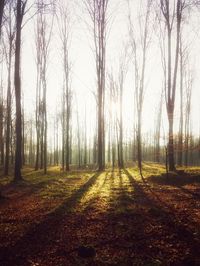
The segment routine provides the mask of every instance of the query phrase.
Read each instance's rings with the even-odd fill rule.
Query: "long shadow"
[[[143,187],[138,183],[134,180],[133,176],[126,170],[124,170],[134,188],[137,197],[140,197],[141,201],[138,203],[145,204],[149,209],[149,215],[154,217],[157,224],[162,224],[168,229],[167,233],[170,233],[176,235],[177,239],[184,244],[186,243],[190,250],[190,255],[194,257],[194,262],[196,258],[200,263],[200,254],[198,254],[198,250],[200,250],[200,239],[195,237],[195,234],[187,227],[186,220],[182,221],[176,211],[172,209],[168,206],[168,208],[160,202],[150,198],[148,194],[144,191],[144,187]],[[189,216],[187,222],[195,228],[198,229],[198,234],[200,234],[199,226],[200,225],[190,220]],[[189,265],[187,264],[180,264],[183,265]],[[196,265],[195,263],[190,265]]]
[[[54,238],[59,231],[59,227],[61,226],[62,219],[68,214],[70,214],[81,199],[85,194],[95,183],[98,177],[101,173],[98,172],[91,177],[88,181],[77,190],[66,200],[59,206],[47,215],[44,218],[39,224],[35,223],[28,230],[25,235],[18,240],[12,247],[0,248],[0,264],[5,266],[10,265],[24,265],[23,263],[25,262],[28,255],[31,254],[36,254],[40,252],[42,248],[46,245],[51,241],[51,245],[55,241]]]
[[[140,186],[139,183],[135,180],[130,172],[126,169],[124,169],[124,172],[127,176],[129,180],[130,184],[132,184],[132,185],[134,189],[132,194],[134,195],[132,196],[141,197],[142,199],[146,199],[146,194],[143,189],[141,184]],[[149,186],[148,183],[142,183],[146,188],[150,189],[151,193],[152,191]],[[148,203],[152,203],[149,200],[148,198]]]
[[[193,184],[199,184],[200,182],[200,176],[198,175],[192,175],[188,173],[185,173],[180,175],[172,175],[167,177],[166,175],[156,176],[150,176],[147,180],[155,184],[161,185],[163,186],[168,185],[179,188],[181,190],[185,193],[188,194],[192,195],[196,200],[200,200],[200,193],[190,191],[189,189],[183,187],[186,185]]]
[[[26,188],[30,189],[33,188],[33,190],[44,186],[48,184],[48,183],[55,182],[59,178],[63,177],[62,175],[57,173],[51,172],[48,174],[44,176],[42,170],[38,170],[38,171],[31,170],[30,172],[25,175],[21,181],[17,182],[13,180],[12,180],[8,183],[5,185],[1,185],[1,189],[5,190],[11,188],[21,189]],[[34,171],[34,176],[31,178],[26,178],[33,174]]]
[[[99,192],[105,187],[106,183],[108,180],[108,178],[109,172],[106,172],[103,183],[102,184],[99,188],[98,190]]]
[[[128,192],[127,187],[124,186],[123,175],[122,177],[123,172],[127,175],[125,171],[121,169],[119,169],[119,185],[120,193],[117,198],[118,203],[119,201],[119,206],[121,207],[124,212],[126,212],[128,207],[130,203],[135,201],[135,197],[134,197],[132,192]]]
[[[190,191],[190,190],[185,188],[181,186],[176,186],[185,193],[191,195],[194,199],[199,201],[200,199],[200,191],[199,193]]]
[[[128,209],[129,205],[136,196],[135,193],[135,188],[132,195],[131,194],[124,183],[125,180],[124,175],[124,169],[118,173],[113,171],[110,177],[109,183],[110,191],[111,191],[110,198],[111,202],[114,203],[113,208],[110,208],[108,212],[102,214],[101,219],[102,222],[98,225],[96,231],[94,225],[93,228],[95,237],[89,239],[87,238],[87,242],[91,243],[100,253],[102,249],[107,249],[106,253],[110,252],[112,258],[113,251],[116,255],[119,251],[119,254],[128,253],[126,257],[120,256],[113,256],[112,263],[107,265],[143,265],[138,263],[137,258],[135,264],[132,256],[130,255],[142,253],[144,246],[148,247],[150,244],[150,239],[145,236],[145,226],[147,222],[139,210],[133,211],[133,212]],[[137,191],[137,197],[139,197],[143,191],[141,190]],[[130,182],[126,179],[128,185]],[[147,255],[143,253],[143,256]],[[144,193],[141,195],[145,195]],[[108,251],[108,249],[112,251]]]
[[[180,186],[184,186],[190,184],[200,183],[200,175],[193,175],[188,173],[184,173],[182,174],[169,174],[168,176],[165,174],[157,176],[151,176],[146,179],[150,181],[150,182],[162,185]]]
[[[19,183],[11,182],[8,184],[4,186],[2,186],[1,190],[3,195],[6,194],[6,199],[9,200],[10,193],[16,190],[20,191],[20,193],[17,197],[17,201],[18,200],[27,196],[37,193],[49,185],[53,184],[54,183],[58,180],[58,177],[54,178],[53,178],[40,181],[37,183],[35,183],[35,184],[30,181],[24,180]]]

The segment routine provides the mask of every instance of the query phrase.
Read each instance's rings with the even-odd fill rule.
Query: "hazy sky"
[[[71,12],[72,26],[70,29],[72,37],[70,52],[70,57],[72,65],[71,87],[74,93],[73,107],[74,111],[78,108],[80,114],[84,114],[86,108],[88,119],[88,127],[94,129],[96,105],[94,94],[96,91],[96,79],[94,55],[92,51],[93,41],[87,26],[85,22],[89,19],[82,0],[68,0]],[[143,132],[154,130],[154,123],[156,114],[158,110],[158,101],[161,92],[163,77],[160,56],[159,41],[155,26],[150,25],[150,29],[152,33],[151,43],[148,52],[145,84],[146,88],[144,103],[143,120]],[[109,26],[109,32],[107,44],[107,70],[112,71],[117,78],[119,58],[123,51],[125,43],[129,42],[128,27],[128,23],[127,0],[110,0],[110,6],[109,13],[112,14]],[[35,106],[35,93],[36,81],[34,27],[34,19],[27,24],[23,30],[23,58],[22,71],[23,85],[26,113],[33,113]],[[195,132],[199,132],[199,116],[200,112],[199,103],[200,96],[199,89],[199,63],[200,45],[198,29],[198,19],[197,14],[191,15],[189,21],[185,22],[185,29],[183,38],[187,40],[190,52],[190,63],[194,73],[193,91],[192,98],[192,114],[193,128]],[[56,19],[55,20],[50,50],[48,73],[48,89],[47,93],[48,101],[48,108],[49,116],[53,114],[55,110],[60,108],[62,83],[62,64],[61,49]],[[130,62],[124,88],[124,124],[127,129],[125,133],[128,137],[132,135],[134,106],[134,70],[132,62]],[[137,21],[138,17],[138,5],[142,2],[139,0],[131,0],[131,10],[134,20]],[[178,112],[178,108],[175,109],[175,127],[177,128],[179,116]],[[177,107],[179,100],[179,87],[177,87]],[[163,123],[167,127],[166,118],[164,114]],[[135,30],[136,34],[139,34],[139,29],[136,25]],[[165,105],[162,106],[165,114]],[[109,90],[109,86],[105,89]]]

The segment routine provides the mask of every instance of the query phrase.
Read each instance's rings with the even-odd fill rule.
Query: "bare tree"
[[[167,43],[166,74],[167,72],[166,85],[165,96],[169,127],[168,136],[168,152],[169,170],[171,171],[175,170],[174,149],[174,138],[173,133],[174,115],[174,111],[177,82],[177,75],[179,55],[180,43],[180,36],[182,20],[183,11],[186,5],[186,1],[182,0],[177,0],[171,4],[169,0],[160,0],[160,6],[162,15],[164,19],[164,23],[167,30]],[[175,50],[172,54],[172,40],[173,42],[172,35],[175,27],[176,27]],[[174,64],[172,63],[174,59]]]
[[[3,165],[4,163],[4,115],[5,113],[4,100],[3,85],[3,81],[1,76],[0,94],[0,165]]]
[[[36,153],[35,170],[38,170],[39,166],[40,149],[41,131],[41,66],[42,62],[41,55],[41,45],[40,28],[39,15],[37,15],[37,19],[36,26],[35,34],[36,56],[36,68],[37,72],[36,87],[36,105],[35,114],[36,122],[35,120],[36,130]]]
[[[6,2],[6,0],[1,0],[0,3],[0,36],[1,38],[1,33],[2,23],[3,17],[4,9]]]
[[[98,119],[97,117],[98,123],[98,153],[97,151],[98,157],[98,170],[100,171],[104,169],[105,165],[105,133],[104,110],[104,106],[105,100],[104,102],[105,92],[105,80],[106,46],[107,24],[107,20],[108,6],[109,0],[84,0],[86,6],[92,22],[92,26],[93,36],[95,48],[96,72],[97,76],[97,107]]]
[[[63,163],[64,161],[64,155],[65,157],[65,168],[68,172],[70,168],[69,163],[70,165],[70,131],[71,109],[71,104],[72,94],[70,86],[71,65],[69,55],[70,44],[71,32],[71,25],[68,1],[64,2],[60,0],[60,4],[57,16],[57,18],[59,29],[59,36],[61,41],[62,53],[64,79],[63,90],[63,108],[62,112],[63,118],[62,116],[63,130],[62,128],[63,133],[61,134],[65,134],[65,138],[63,135]],[[64,169],[64,163],[63,165],[63,171]]]
[[[25,13],[25,9],[27,2],[27,0],[17,0],[16,11],[16,30],[15,51],[15,69],[14,78],[15,90],[16,112],[16,142],[15,163],[15,170],[14,177],[15,181],[21,180],[22,179],[21,175],[22,155],[22,130],[21,109],[21,80],[20,73],[21,57],[20,59],[21,53],[21,35],[23,18]]]
[[[6,142],[5,157],[4,174],[8,176],[9,168],[9,159],[10,149],[11,129],[11,106],[12,102],[11,89],[11,82],[12,62],[13,48],[15,33],[13,23],[13,5],[11,1],[9,1],[8,6],[8,14],[6,23],[5,27],[6,31],[6,37],[7,39],[3,43],[8,42],[8,48],[6,44],[4,44],[4,49],[6,53],[6,60],[8,76],[7,79],[7,99],[6,118]]]
[[[127,72],[127,48],[125,44],[125,49],[124,54],[121,55],[119,67],[119,159],[118,157],[119,164],[119,168],[124,168],[124,163],[123,144],[123,103],[124,85],[125,79]]]
[[[43,1],[37,1],[37,8],[38,12],[37,17],[37,29],[36,38],[37,60],[37,75],[36,98],[36,121],[37,143],[37,148],[35,169],[38,170],[39,150],[40,146],[40,168],[44,168],[44,174],[48,173],[47,172],[47,125],[48,127],[47,118],[47,72],[49,53],[49,49],[52,34],[54,18],[54,12],[49,25],[47,22],[47,14],[52,12],[53,5],[51,1],[48,4]]]
[[[120,146],[119,142],[120,142],[119,138],[120,132],[120,121],[119,114],[116,109],[119,105],[119,93],[120,95],[119,85],[114,78],[114,76],[112,72],[108,74],[109,86],[109,94],[108,113],[108,117],[109,117],[108,121],[109,125],[110,145],[110,156],[112,160],[112,168],[116,167],[115,166],[115,162],[118,156],[118,165],[120,168],[120,151],[119,146]],[[116,153],[117,151],[117,155],[116,157]]]
[[[161,150],[160,144],[161,128],[162,113],[163,105],[163,90],[162,90],[159,103],[159,107],[157,111],[156,109],[157,115],[156,119],[155,136],[155,160],[156,162],[160,162],[160,148]]]
[[[149,28],[150,22],[150,13],[151,9],[152,1],[147,1],[145,8],[144,22],[140,20],[144,17],[142,15],[138,16],[139,23],[140,37],[140,44],[137,43],[137,38],[136,33],[134,30],[134,21],[132,20],[131,13],[130,2],[128,1],[129,14],[128,19],[129,17],[129,31],[133,56],[134,69],[135,89],[136,110],[137,112],[137,127],[136,131],[137,137],[137,155],[138,167],[142,175],[142,132],[141,134],[142,126],[142,116],[144,96],[145,86],[145,77],[146,61],[150,38],[150,32]],[[141,55],[141,60],[139,59]]]
[[[183,111],[183,91],[184,83],[183,85],[184,79],[184,75],[186,64],[185,66],[186,62],[185,53],[185,49],[183,49],[183,44],[181,34],[180,36],[180,73],[180,118],[179,125],[178,142],[178,155],[177,162],[179,166],[182,166],[183,152],[183,124],[184,120]]]
[[[2,82],[1,80],[1,89],[0,106],[0,140],[1,144],[0,147],[1,159],[0,163],[3,164],[4,162],[4,148],[3,131],[3,116],[4,112],[3,101],[3,94],[2,89],[3,91]],[[0,3],[0,39],[1,41],[2,24],[3,17],[4,11],[4,9],[6,2],[5,0],[1,0]]]
[[[190,122],[191,114],[191,103],[192,91],[193,79],[191,73],[191,72],[188,68],[186,73],[185,71],[185,73],[187,77],[185,80],[186,101],[185,108],[185,140],[184,151],[185,149],[184,158],[184,162],[185,166],[188,166],[189,145],[189,144],[191,133],[190,131],[191,127],[191,120]]]

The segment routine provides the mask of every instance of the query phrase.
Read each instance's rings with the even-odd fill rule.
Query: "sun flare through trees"
[[[1,104],[0,114],[1,162],[6,175],[15,160],[15,176],[20,178],[20,168],[27,164],[47,172],[48,166],[58,164],[64,170],[69,170],[71,166],[76,167],[86,166],[102,170],[109,165],[117,165],[122,168],[127,164],[136,162],[142,171],[142,160],[167,163],[169,170],[175,170],[175,165],[199,165],[199,120],[197,115],[200,111],[196,100],[199,96],[198,87],[199,78],[197,74],[198,68],[198,3],[194,1],[128,1],[91,0],[77,1],[36,1],[2,1],[1,14]]]
[[[200,260],[195,251],[195,247],[200,247],[199,217],[200,133],[200,62],[200,1],[193,0],[0,0],[0,265],[181,265],[200,265]],[[94,262],[83,264],[79,257],[92,258]],[[38,251],[44,241],[44,255]],[[70,243],[63,252],[64,239]],[[186,250],[183,258],[178,257],[182,250]],[[80,243],[93,242],[93,247]],[[94,242],[95,235],[99,237],[99,243]],[[59,227],[63,233],[63,240],[59,233]],[[48,252],[47,244],[52,241]],[[46,254],[52,259],[47,262]],[[75,251],[78,257],[72,257]],[[117,225],[112,227],[116,219]],[[33,220],[29,219],[33,214]]]

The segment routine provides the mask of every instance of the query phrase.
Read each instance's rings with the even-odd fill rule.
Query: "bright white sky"
[[[80,120],[84,123],[84,113],[86,107],[87,117],[87,127],[94,129],[96,105],[94,95],[96,88],[95,63],[93,54],[91,49],[93,42],[85,22],[89,19],[81,0],[68,0],[70,7],[73,24],[71,28],[72,36],[72,40],[70,52],[70,57],[73,64],[72,73],[72,89],[74,93],[73,107],[75,112],[78,104],[78,111],[81,116]],[[158,110],[158,102],[162,87],[162,69],[160,59],[160,52],[158,44],[158,39],[155,35],[154,29],[151,26],[152,35],[151,44],[148,53],[146,76],[146,90],[144,102],[143,119],[143,132],[153,131],[155,118]],[[124,43],[128,41],[127,0],[110,0],[111,4],[110,9],[112,16],[107,45],[107,71],[113,69],[114,75],[116,75],[118,59],[124,47]],[[22,74],[26,113],[34,117],[36,77],[35,58],[34,27],[34,22],[30,21],[23,30],[23,57]],[[60,108],[62,83],[62,64],[61,51],[57,27],[55,19],[54,30],[51,43],[48,74],[48,112],[50,117]],[[190,16],[189,25],[186,25],[185,38],[187,35],[187,43],[190,43],[190,60],[192,68],[194,71],[194,81],[192,99],[192,110],[193,132],[199,133],[199,116],[200,112],[199,103],[200,96],[199,83],[199,67],[200,41],[199,37],[197,16]],[[129,68],[124,88],[124,124],[126,129],[125,134],[130,137],[133,133],[133,126],[134,98],[133,65],[129,63]],[[142,0],[130,1],[134,18],[137,19],[137,6]],[[177,108],[175,113],[176,129],[179,117]],[[167,127],[165,109],[164,105],[164,113],[163,124]],[[178,107],[179,89],[177,86],[177,105]],[[73,117],[74,125],[77,117]],[[138,34],[138,27],[136,31]]]

